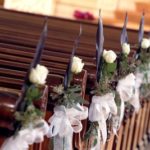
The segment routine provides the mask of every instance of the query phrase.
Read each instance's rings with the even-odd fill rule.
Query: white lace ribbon
[[[64,106],[56,106],[54,109],[54,115],[50,118],[48,122],[50,123],[49,130],[48,134],[46,135],[49,137],[54,137],[54,150],[56,150],[60,149],[60,150],[64,148],[66,150],[71,150],[72,148],[72,136],[73,132],[75,133],[79,133],[82,129],[82,125],[81,120],[83,120],[87,118],[88,116],[88,108],[84,106],[82,106],[78,104],[77,107],[81,110],[78,110],[75,108],[66,109]],[[65,138],[65,142],[64,140]]]
[[[43,141],[44,137],[47,133],[49,128],[48,129],[48,124],[44,121],[46,120],[40,119],[42,120],[38,120],[34,125],[35,125],[35,128],[32,127],[28,128],[22,129],[16,134],[18,135],[12,136],[5,141],[0,149],[3,150],[27,150],[29,149],[29,145],[33,144],[34,143],[39,143]]]
[[[134,108],[136,113],[137,112],[138,112],[140,108],[140,87],[143,81],[143,75],[140,73],[136,73],[135,76],[135,89],[133,95],[129,101],[129,102]]]
[[[93,96],[92,98],[92,102],[89,109],[89,120],[92,122],[98,122],[99,124],[98,135],[102,134],[101,135],[102,139],[102,141],[101,141],[100,137],[99,135],[97,141],[98,141],[97,145],[93,148],[90,150],[100,150],[100,142],[104,142],[102,143],[104,144],[106,142],[107,138],[107,132],[106,121],[109,116],[110,112],[111,113],[115,115],[117,114],[117,107],[114,100],[115,96],[113,93],[109,93],[103,96]]]
[[[131,73],[124,78],[120,80],[119,80],[116,90],[117,88],[117,92],[119,93],[121,101],[120,111],[119,118],[119,125],[117,126],[120,126],[124,116],[124,111],[125,107],[124,102],[129,101],[130,101],[133,96],[135,89],[135,75],[132,73]]]
[[[124,78],[120,80],[119,81],[117,87],[117,92],[119,93],[121,100],[125,102],[125,101],[129,101],[133,95],[134,91],[135,83],[135,75],[132,73],[131,73]]]

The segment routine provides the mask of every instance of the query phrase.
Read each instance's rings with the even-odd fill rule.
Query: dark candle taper
[[[121,48],[124,43],[128,43],[128,39],[127,28],[128,18],[128,14],[126,13],[123,27],[120,38],[120,42],[121,46]],[[117,71],[118,77],[120,74],[120,63],[122,59],[122,54],[123,56],[122,52],[122,50],[119,55],[118,53],[117,62]]]
[[[20,110],[24,110],[25,104],[25,102],[22,102],[22,100],[24,97],[26,92],[27,86],[29,86],[31,84],[29,80],[29,74],[32,68],[35,68],[39,63],[41,59],[42,52],[44,47],[47,35],[48,30],[47,27],[47,17],[45,20],[43,29],[41,34],[40,37],[39,41],[37,45],[33,60],[26,75],[24,83],[22,87],[22,92],[19,98],[18,102],[21,103],[20,108]]]
[[[139,31],[138,36],[138,40],[139,44],[141,44],[144,34],[144,14],[145,16],[144,12],[143,12],[140,22]]]
[[[144,34],[144,12],[143,12],[140,22],[139,28],[138,39],[138,44],[139,44],[138,48],[136,52],[136,59],[139,59],[141,50],[141,44]]]
[[[128,22],[128,17],[127,12],[125,18],[125,19],[122,31],[120,39],[121,47],[123,44],[124,43],[128,43],[128,38],[127,31],[126,27]]]
[[[75,41],[72,51],[70,59],[68,64],[64,78],[64,89],[66,90],[68,87],[70,81],[70,77],[72,64],[73,58],[75,54],[75,52],[79,45],[81,34],[82,36],[82,25],[80,25],[80,31],[78,36]]]
[[[102,60],[103,48],[104,41],[103,28],[103,24],[102,19],[99,11],[99,18],[97,31],[96,36],[96,76],[97,82],[99,82],[101,75]]]

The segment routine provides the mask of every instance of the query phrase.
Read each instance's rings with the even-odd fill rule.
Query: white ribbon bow
[[[125,102],[125,101],[129,101],[133,95],[135,86],[135,75],[132,73],[131,73],[124,78],[120,80],[119,81],[117,87],[117,92],[119,93],[121,100]]]
[[[31,127],[29,128],[21,129],[16,136],[13,136],[7,139],[6,140],[3,144],[1,148],[1,150],[27,150],[29,149],[29,145],[33,144],[34,143],[39,143],[43,141],[44,137],[47,133],[49,128],[48,129],[48,124],[42,119],[40,120],[38,120],[35,124],[36,127],[35,128]],[[37,126],[40,125],[39,127]]]
[[[143,75],[140,73],[136,73],[135,76],[135,90],[133,95],[129,101],[129,102],[134,108],[136,113],[137,112],[138,112],[140,108],[140,87],[143,81]]]
[[[89,109],[89,119],[92,123],[93,122],[97,121],[99,124],[99,132],[101,132],[102,136],[102,142],[105,143],[107,139],[107,132],[106,121],[108,118],[110,113],[114,114],[115,116],[117,113],[117,107],[114,100],[115,96],[113,93],[109,93],[103,96],[93,96],[92,98],[92,102]],[[97,145],[91,150],[99,150],[100,148],[100,133],[98,133],[99,137],[98,135],[98,140],[96,141],[98,141]]]
[[[50,118],[48,122],[50,123],[49,131],[47,135],[49,137],[53,137],[57,135],[61,136],[59,137],[64,137],[68,135],[70,132],[79,133],[82,129],[82,125],[81,120],[83,120],[87,118],[88,114],[88,108],[80,105],[78,103],[78,107],[82,110],[78,110],[74,108],[67,109],[63,106],[56,106],[54,109],[54,115]]]
[[[131,73],[124,78],[120,80],[119,80],[116,90],[117,88],[117,92],[119,93],[121,101],[120,111],[119,124],[118,126],[120,126],[121,123],[123,119],[124,115],[124,108],[125,110],[124,102],[126,101],[130,101],[134,93],[135,89],[135,77],[133,73]]]

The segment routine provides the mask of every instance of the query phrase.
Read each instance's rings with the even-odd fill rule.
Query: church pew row
[[[19,74],[21,74],[23,76],[23,74],[19,72]],[[129,124],[127,125],[129,129]],[[16,80],[16,81],[18,81]],[[21,86],[21,84],[20,85]],[[5,71],[4,71],[5,72]],[[14,73],[14,72],[13,73]],[[123,134],[124,135],[124,134]],[[127,137],[127,136],[126,137]],[[127,139],[127,138],[126,138]],[[124,141],[124,140],[123,141]],[[106,147],[107,147],[107,146]]]
[[[106,147],[107,147],[107,146],[106,145]]]
[[[128,126],[129,128],[129,125]]]
[[[133,116],[129,119],[128,117],[128,119],[124,126],[123,125],[124,130],[125,128],[126,130],[125,129],[122,135],[121,133],[122,137],[123,140],[121,140],[124,144],[126,138],[126,140],[129,138],[127,138],[129,133],[131,133],[127,130],[129,130],[129,126],[131,128],[130,124],[131,125],[129,122],[132,122],[133,118]],[[142,130],[144,129],[142,126],[140,127],[141,124],[139,123],[141,122],[140,119],[138,119],[135,123],[134,125],[137,127],[135,128],[137,131],[137,135],[141,134],[140,133],[139,129]],[[137,119],[138,118],[144,118],[140,116],[143,114],[141,109],[139,112],[139,115],[137,115]],[[131,143],[134,138],[134,142],[136,138],[137,139],[139,136],[135,136],[132,140],[131,138],[131,142],[130,140]],[[109,142],[111,141],[111,138],[108,142],[108,146],[107,144],[106,147],[110,146]],[[137,140],[136,142],[136,146],[138,144]],[[119,142],[118,144],[118,141],[116,146],[118,146]],[[121,145],[121,147],[119,149],[123,147]],[[127,141],[126,142],[129,142],[129,140]],[[142,137],[141,138],[143,138],[143,134]],[[146,120],[145,123],[147,122]],[[140,140],[142,139],[138,139]],[[122,129],[122,126],[121,127]]]
[[[1,9],[0,10],[0,18],[2,23],[0,26],[0,35],[1,33],[0,39],[3,41],[11,43],[17,43],[23,45],[27,45],[30,47],[34,47],[36,43],[36,39],[38,38],[43,21],[44,18],[42,16],[32,15],[34,16],[23,13],[20,13],[12,11],[8,11]],[[76,36],[79,31],[79,26],[80,22],[72,21],[73,20],[60,19],[52,17],[49,17],[48,20],[49,33],[46,44],[46,49],[50,48],[55,50],[55,51],[59,50],[60,51],[62,50],[63,52],[68,51],[72,48],[72,44]],[[81,54],[85,51],[91,55],[94,56],[95,46],[95,36],[97,25],[92,23],[84,22],[82,22],[83,26],[83,36],[82,34],[79,50],[78,52],[77,50],[77,54]],[[104,26],[105,42],[104,48],[111,48],[116,50],[120,50],[120,45],[119,40],[120,38],[121,28],[114,28],[108,26]],[[137,39],[137,32],[132,30],[129,30],[129,40],[132,44],[133,43],[138,40]],[[110,36],[110,34],[112,35],[114,36]],[[17,24],[17,29],[16,27]]]
[[[82,95],[84,98],[85,93],[86,83],[87,77],[87,73],[88,72],[84,71],[82,73],[77,76],[74,77],[74,83],[81,84],[82,88]],[[63,77],[61,76],[56,75],[52,75],[50,74],[48,78],[47,84],[49,85],[49,90],[53,88],[51,87],[58,85],[58,81],[61,81],[62,84],[62,81]],[[48,141],[49,142],[48,138],[47,140],[43,141],[45,142],[40,144],[36,144],[32,146],[31,145],[31,149],[36,150],[46,150],[45,146],[46,148],[46,145],[48,150],[48,145],[50,145],[46,142]],[[49,103],[48,106],[46,113],[46,119],[47,121],[52,114],[52,109],[48,107],[50,107]],[[75,138],[76,136],[75,140],[77,139],[81,139],[79,134],[76,134]],[[76,144],[77,146],[79,145],[77,140]],[[17,78],[16,81],[18,81]],[[9,83],[10,82],[6,83],[9,84]],[[60,82],[59,83],[60,85]]]
[[[30,55],[30,53],[26,53],[28,54],[22,57],[16,57],[16,55],[15,54],[13,58],[12,55],[12,53],[6,53],[8,54],[3,54],[0,55],[1,57],[1,66],[3,65],[5,65],[2,69],[2,66],[0,69],[1,76],[4,76],[0,79],[1,81],[1,83],[5,83],[8,87],[8,85],[13,86],[14,89],[14,84],[15,84],[19,87],[17,88],[21,87],[22,83],[23,83],[23,79],[26,73],[26,71],[21,71],[23,70],[27,70],[28,66],[29,68],[29,63],[30,63],[32,59],[30,57],[30,61],[28,58],[28,55]],[[62,67],[61,63],[60,63],[57,65],[56,66],[64,69],[61,70],[63,71],[59,71],[59,74],[64,75],[65,71],[64,67]],[[14,68],[16,69],[11,70],[13,69],[8,68],[6,68],[6,66],[9,67],[12,62],[12,61],[14,62],[11,66],[11,68],[15,67]],[[53,64],[52,60],[48,60],[52,65],[56,71],[56,69],[57,69]],[[62,59],[59,55],[59,57],[57,57],[57,59],[61,59],[62,64],[63,62],[63,57]],[[18,60],[20,65],[20,71],[17,67],[17,71],[16,68],[17,66],[18,68]],[[19,54],[22,55],[22,51],[19,51]],[[9,50],[13,52],[13,49],[9,49]],[[8,64],[8,59],[10,63],[10,64]],[[84,89],[86,86],[87,85],[84,85]],[[5,58],[6,60],[7,62],[5,62]],[[67,65],[66,63],[65,67]],[[80,81],[81,80],[77,79],[78,80]],[[12,83],[12,85],[9,84]],[[86,93],[84,92],[83,92],[81,93]],[[0,52],[2,53],[2,51]],[[49,70],[51,70],[50,68]],[[55,71],[54,73],[56,73]],[[19,80],[18,78],[19,76]],[[85,81],[84,83],[86,83]],[[10,77],[7,77],[8,76]],[[48,82],[49,84],[49,81]],[[3,85],[4,87],[4,84]],[[34,147],[35,149],[35,146]]]

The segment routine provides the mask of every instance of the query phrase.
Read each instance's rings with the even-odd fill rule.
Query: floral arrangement
[[[87,149],[98,149],[102,146],[100,145],[105,143],[107,139],[107,126],[106,122],[110,115],[111,114],[112,115],[117,113],[117,107],[114,100],[115,96],[114,94],[114,90],[112,84],[113,79],[114,81],[115,72],[117,65],[116,60],[117,56],[115,52],[111,50],[104,50],[103,52],[103,45],[104,41],[103,30],[102,20],[100,16],[98,26],[96,40],[96,83],[95,90],[91,91],[92,96],[93,95],[89,110],[89,118],[90,124],[87,132],[84,139],[86,141],[87,145]]]
[[[27,89],[24,99],[24,100],[26,104],[26,110],[24,112],[20,111],[16,112],[16,119],[19,121],[21,121],[21,125],[24,127],[29,127],[30,123],[32,122],[34,125],[34,121],[35,121],[40,118],[42,118],[44,114],[42,112],[38,107],[37,109],[34,103],[39,100],[43,93],[42,92],[43,89],[41,88],[45,87],[46,80],[48,73],[48,69],[46,67],[39,64],[37,64],[36,68],[32,68],[29,75],[29,80],[31,84],[31,85],[28,86]]]
[[[81,120],[83,120],[87,118],[88,114],[88,108],[84,106],[83,107],[84,100],[81,94],[81,89],[80,85],[73,85],[72,83],[73,75],[75,75],[81,72],[83,68],[84,64],[80,58],[75,56],[74,56],[76,48],[78,47],[79,40],[82,32],[82,29],[80,25],[80,32],[78,37],[75,42],[75,45],[72,51],[71,57],[68,65],[67,68],[64,79],[64,84],[59,85],[53,88],[53,92],[50,94],[52,103],[54,104],[54,112],[53,116],[49,119],[50,126],[49,128],[48,137],[53,137],[53,149],[56,150],[60,149],[71,150],[72,146],[73,132],[75,133],[79,133],[82,129],[82,125]]]
[[[17,127],[15,135],[12,136],[6,140],[3,144],[1,148],[1,150],[28,150],[30,145],[34,143],[38,143],[43,141],[44,135],[46,135],[48,131],[48,125],[44,119],[43,120],[44,114],[40,109],[40,108],[36,107],[36,102],[38,102],[43,94],[43,88],[45,88],[46,79],[49,71],[46,67],[39,64],[46,37],[47,31],[47,22],[45,22],[44,25],[43,31],[40,38],[36,51],[34,58],[30,66],[30,68],[26,76],[25,81],[22,87],[22,92],[20,97],[19,98],[20,102],[18,111],[16,112],[15,116],[17,123]]]
[[[45,135],[53,140],[53,149],[56,150],[62,149],[71,150],[72,146],[73,133],[79,133],[83,129],[81,121],[89,117],[89,126],[84,138],[86,142],[86,148],[94,150],[99,149],[107,141],[110,131],[117,135],[117,131],[121,124],[124,116],[125,107],[130,106],[134,107],[135,111],[138,112],[140,105],[140,94],[146,97],[150,96],[149,90],[150,88],[150,38],[143,38],[144,32],[144,13],[142,16],[140,24],[137,50],[134,55],[130,57],[131,47],[128,41],[127,29],[126,28],[128,20],[127,13],[120,39],[121,48],[121,52],[117,54],[112,50],[104,50],[103,47],[104,42],[103,25],[101,15],[99,18],[96,40],[96,68],[95,89],[91,91],[92,98],[89,109],[83,105],[85,101],[81,94],[82,90],[80,85],[73,84],[73,76],[82,72],[84,64],[79,57],[75,56],[75,52],[78,47],[81,34],[82,34],[82,28],[80,25],[80,32],[75,42],[65,75],[63,83],[54,87],[52,92],[50,94],[51,102],[54,106],[54,114],[49,118],[48,123],[43,119],[44,113],[36,105],[43,93],[42,91],[45,86],[48,73],[48,69],[46,67],[39,64],[40,59],[47,31],[47,24],[46,22],[37,47],[35,56],[25,79],[25,82],[22,88],[22,93],[19,98],[21,103],[19,108],[15,115],[17,122],[16,134],[5,141],[0,150],[27,150],[30,144],[42,142]]]
[[[102,21],[100,16],[96,38],[96,86],[95,90],[91,91],[92,96],[93,95],[89,110],[89,126],[86,134],[85,135],[85,139],[87,144],[87,148],[98,149],[101,145],[105,143],[111,130],[116,134],[122,122],[124,115],[125,107],[131,106],[134,107],[135,111],[138,112],[140,105],[140,97],[141,89],[146,92],[148,90],[149,92],[149,72],[150,66],[149,61],[150,55],[149,51],[150,47],[150,40],[143,37],[144,15],[142,16],[140,24],[139,33],[139,44],[135,55],[130,56],[131,48],[128,42],[128,37],[126,28],[128,20],[128,17],[126,13],[125,21],[121,35],[120,41],[122,49],[120,53],[116,54],[111,50],[108,51],[106,50],[103,51],[103,42],[104,42]],[[107,128],[108,123],[111,129]]]
[[[136,57],[135,64],[137,68],[136,73],[137,82],[139,83],[140,90],[141,96],[146,98],[147,97],[150,95],[149,91],[150,87],[150,77],[149,72],[150,68],[149,63],[150,65],[149,59],[150,61],[150,41],[149,36],[148,34],[148,38],[143,38],[144,36],[144,13],[143,15],[140,23],[139,38],[139,43],[138,48],[136,52]]]
[[[136,51],[134,55],[129,58],[128,57],[130,50],[130,46],[128,43],[128,38],[126,29],[127,21],[127,14],[125,21],[123,29],[121,36],[121,39],[122,51],[118,58],[118,74],[117,74],[120,80],[118,82],[116,89],[117,93],[116,94],[116,101],[118,108],[118,115],[113,118],[113,125],[114,123],[113,129],[116,133],[121,123],[124,116],[124,112],[125,108],[130,109],[134,108],[134,109],[137,113],[140,107],[140,93],[149,91],[149,87],[143,81],[148,77],[149,71],[148,73],[149,55],[148,50],[149,46],[149,42],[148,39],[143,38],[144,32],[143,27],[144,29],[144,15],[143,13],[141,20],[139,29],[138,46]],[[144,86],[141,85],[143,84]],[[142,91],[140,90],[143,89]],[[118,122],[117,124],[115,123]]]
[[[80,85],[72,85],[71,83],[73,75],[75,75],[81,72],[83,68],[84,64],[80,58],[75,56],[72,59],[71,73],[70,71],[68,78],[68,82],[66,81],[64,81],[64,86],[61,84],[53,88],[53,93],[50,94],[51,99],[55,106],[62,105],[66,107],[67,108],[77,107],[77,105],[78,103],[83,104],[84,102],[84,100],[81,95],[81,89]],[[67,72],[66,74],[68,74]]]

